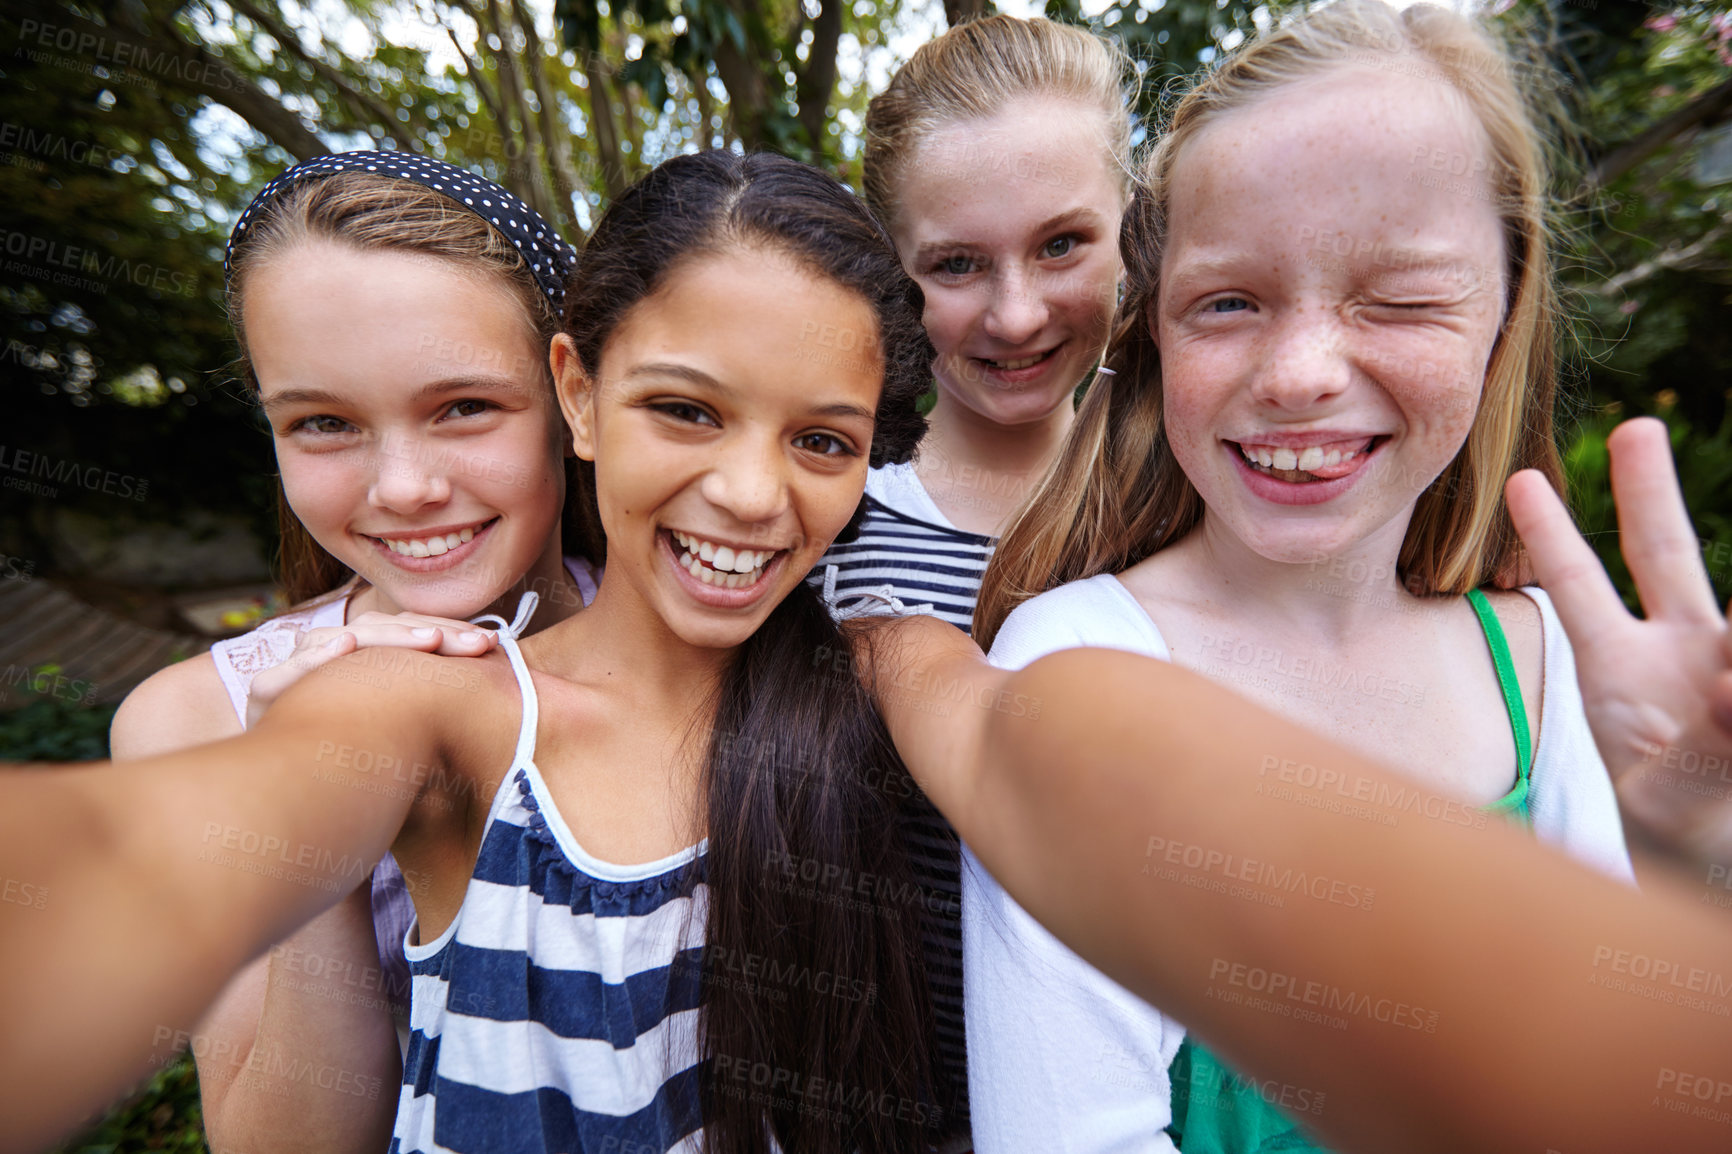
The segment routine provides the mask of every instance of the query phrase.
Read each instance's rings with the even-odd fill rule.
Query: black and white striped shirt
[[[866,487],[867,510],[857,541],[834,545],[813,569],[812,581],[821,585],[827,566],[837,567],[835,595],[890,587],[890,592],[908,606],[931,605],[934,615],[969,632],[983,573],[997,543],[995,538],[958,529],[939,511],[919,481],[912,463],[871,470]],[[922,794],[913,801],[908,826],[911,862],[916,882],[945,899],[927,908],[943,907],[929,922],[926,955],[941,1065],[937,1073],[939,1102],[949,1120],[947,1135],[968,1133],[966,1034],[963,1012],[960,847],[956,832]]]

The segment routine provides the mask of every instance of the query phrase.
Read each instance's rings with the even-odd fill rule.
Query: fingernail
[[[481,640],[483,636],[481,633],[473,631],[465,631],[459,635],[459,640],[468,643]]]
[[[431,627],[420,627],[412,630],[412,635],[421,639],[429,639],[437,635],[438,629]]]

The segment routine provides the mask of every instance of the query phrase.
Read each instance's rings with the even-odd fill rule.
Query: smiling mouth
[[[1388,434],[1305,447],[1300,449],[1247,442],[1231,442],[1253,471],[1290,483],[1313,483],[1338,479],[1355,471],[1361,463],[1360,458],[1369,455],[1389,439]]]
[[[679,530],[669,530],[670,536],[682,550],[676,553],[676,561],[701,582],[723,588],[747,588],[762,578],[764,571],[781,551],[740,549],[716,543]]]
[[[1002,371],[1016,371],[1036,366],[1053,358],[1061,346],[1055,346],[1042,353],[1031,356],[1013,359],[997,360],[986,358],[973,358],[992,369]]]
[[[480,524],[451,533],[419,537],[397,536],[372,536],[373,540],[377,541],[393,552],[405,556],[420,558],[440,556],[472,540],[475,536],[491,527],[499,519],[496,517]]]

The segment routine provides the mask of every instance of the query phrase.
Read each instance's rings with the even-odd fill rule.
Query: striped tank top
[[[491,805],[479,854],[459,911],[443,935],[417,946],[414,926],[405,937],[412,982],[410,1036],[391,1153],[607,1150],[648,1154],[701,1151],[699,1012],[708,890],[701,877],[706,842],[657,861],[622,867],[586,854],[560,815],[534,762],[538,699],[515,637],[534,608],[535,593],[527,593],[514,624],[494,618],[523,696],[522,720],[512,762]]]
[[[830,568],[833,594],[840,599],[867,592],[893,596],[905,603],[929,607],[933,615],[969,633],[982,577],[997,543],[995,538],[958,529],[949,523],[927,495],[911,463],[879,467],[869,472],[865,497],[867,509],[856,541],[834,544],[813,570],[812,583],[822,585]],[[941,900],[931,904],[923,950],[932,998],[939,1062],[935,1091],[946,1125],[941,1151],[965,1148],[970,1126],[963,999],[960,842],[953,828],[921,792],[908,802],[904,825],[915,881]]]

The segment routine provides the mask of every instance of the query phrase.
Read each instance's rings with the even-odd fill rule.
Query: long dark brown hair
[[[239,349],[238,370],[255,396],[259,385],[248,354],[244,317],[245,287],[253,272],[286,249],[316,237],[364,250],[408,252],[436,257],[466,269],[498,277],[520,301],[544,351],[559,326],[559,316],[516,248],[484,219],[437,192],[407,180],[368,172],[342,172],[301,182],[258,211],[247,232],[245,245],[234,246],[227,307]],[[279,479],[277,490],[278,580],[291,606],[340,589],[354,577],[353,571],[317,543],[288,503]],[[564,552],[602,562],[600,523],[583,519],[592,506],[593,470],[574,458],[566,463],[566,511],[562,528]],[[540,364],[540,385],[552,393],[545,359]]]
[[[709,890],[702,1034],[709,1075],[704,1081],[704,1141],[710,1154],[763,1151],[771,1134],[785,1151],[824,1154],[924,1150],[938,1121],[931,1092],[932,1030],[920,943],[927,894],[915,883],[898,825],[903,792],[888,784],[908,780],[866,690],[852,671],[847,640],[812,587],[801,582],[739,648],[719,687],[704,769],[708,851],[701,865]],[[833,177],[780,156],[713,151],[671,158],[611,205],[582,251],[568,290],[565,324],[585,373],[596,378],[606,342],[634,306],[657,291],[676,267],[698,255],[740,247],[780,253],[864,299],[875,311],[884,376],[869,459],[872,466],[909,461],[926,424],[915,403],[927,386],[933,351],[921,324],[923,299],[865,206]],[[743,970],[795,976],[758,983],[730,979]]]

